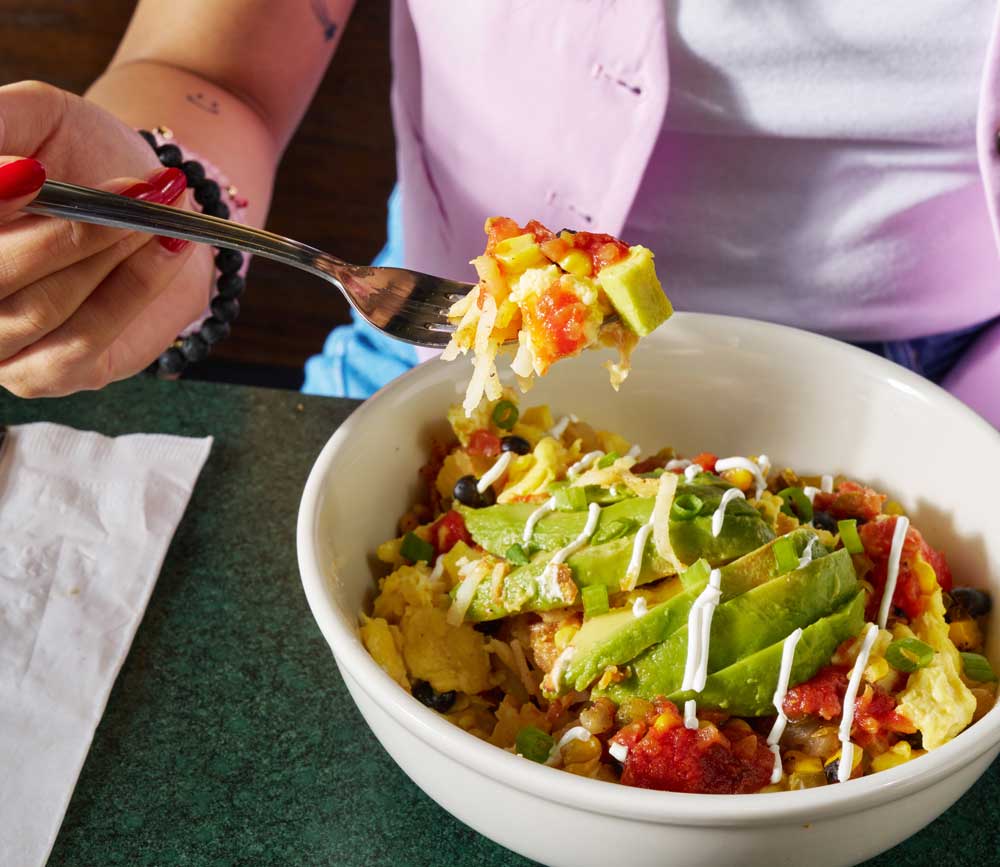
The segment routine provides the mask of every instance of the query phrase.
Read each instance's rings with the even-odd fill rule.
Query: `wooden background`
[[[279,173],[268,228],[359,263],[368,262],[384,244],[385,203],[395,179],[394,147],[389,107],[389,0],[359,0],[327,75],[303,123],[287,151]],[[347,305],[331,287],[311,277],[259,259],[251,269],[242,311],[230,338],[218,346],[212,358],[191,371],[194,377],[298,388],[304,359],[320,350],[330,327],[347,320]],[[26,79],[41,79],[79,94],[106,66],[130,18],[135,0],[0,0],[0,84]]]

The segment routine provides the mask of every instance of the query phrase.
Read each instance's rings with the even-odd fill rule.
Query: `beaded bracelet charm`
[[[188,365],[205,359],[214,345],[229,336],[232,323],[240,312],[240,297],[245,289],[245,271],[248,263],[239,251],[216,247],[215,266],[218,274],[210,304],[210,315],[182,332],[148,369],[160,377],[175,377],[184,371]],[[239,196],[235,186],[210,178],[204,160],[186,159],[177,144],[172,141],[173,133],[167,127],[158,127],[153,131],[139,130],[139,134],[152,147],[163,166],[183,170],[188,188],[194,190],[194,199],[206,214],[227,220],[235,210],[238,218],[248,203]],[[213,175],[221,178],[220,172],[212,171]]]

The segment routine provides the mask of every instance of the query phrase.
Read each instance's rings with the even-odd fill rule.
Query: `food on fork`
[[[652,252],[643,246],[631,246],[607,234],[561,230],[557,235],[534,219],[522,227],[508,217],[491,217],[484,224],[488,242],[484,254],[472,260],[480,279],[478,285],[448,311],[448,318],[458,327],[442,356],[447,361],[472,351],[474,371],[463,405],[470,415],[484,397],[495,402],[502,392],[495,360],[506,344],[517,346],[511,366],[523,391],[527,389],[535,375],[544,375],[553,362],[580,354],[586,348],[604,346],[618,350],[618,362],[607,362],[612,385],[617,389],[628,375],[630,355],[640,337],[646,336],[672,315],[672,308],[655,273]]]

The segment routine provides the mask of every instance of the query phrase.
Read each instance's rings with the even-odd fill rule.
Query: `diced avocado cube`
[[[651,250],[641,246],[635,246],[630,249],[627,257],[602,269],[597,276],[597,280],[624,323],[641,337],[648,335],[672,315],[673,309],[656,275]]]

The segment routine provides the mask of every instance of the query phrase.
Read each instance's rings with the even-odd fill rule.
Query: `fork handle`
[[[104,191],[57,181],[46,181],[33,202],[24,209],[30,213],[105,226],[151,233],[221,247],[234,249],[286,263],[328,279],[332,276],[339,283],[338,270],[353,268],[336,257],[304,244],[270,232],[208,215],[141,201]]]

